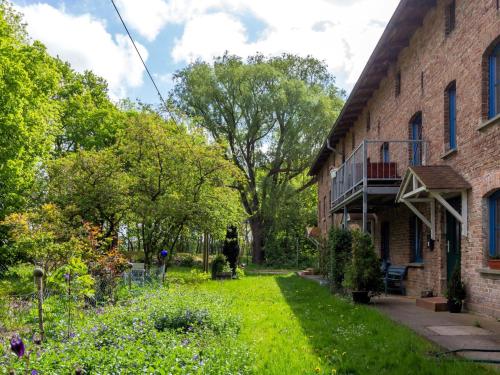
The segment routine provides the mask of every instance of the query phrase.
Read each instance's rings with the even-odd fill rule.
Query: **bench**
[[[384,279],[385,295],[390,291],[399,291],[402,295],[406,295],[406,290],[404,284],[404,279],[407,273],[407,266],[389,265],[386,270]]]

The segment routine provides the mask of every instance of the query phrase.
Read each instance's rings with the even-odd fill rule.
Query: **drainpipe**
[[[328,137],[327,139],[326,146],[328,150],[333,152],[341,156],[342,156],[342,153],[338,152],[335,148],[331,147],[330,143],[330,139]]]

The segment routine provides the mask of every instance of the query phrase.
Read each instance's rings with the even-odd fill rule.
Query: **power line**
[[[111,0],[111,2],[121,22],[139,57],[148,75],[155,88],[160,99],[165,106],[165,109],[168,110],[168,107],[166,102],[161,94],[159,89],[156,83],[145,62],[141,54],[138,49],[134,40],[131,35],[114,1],[115,0]]]

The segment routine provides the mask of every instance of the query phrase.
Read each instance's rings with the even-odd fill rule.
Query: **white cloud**
[[[135,0],[119,0],[127,15],[126,19],[138,32],[147,37],[156,36],[161,28],[169,23],[184,24],[184,34],[177,39],[171,54],[176,62],[189,62],[197,58],[210,59],[226,51],[244,56],[258,52],[275,55],[285,52],[290,52],[302,55],[310,54],[326,61],[331,71],[335,74],[343,77],[344,84],[349,87],[354,84],[381,34],[385,25],[398,4],[398,0],[375,1],[371,0],[232,0],[148,0],[140,5],[148,10],[134,10],[139,2]],[[265,25],[257,40],[250,40],[241,19],[242,15],[253,17]]]
[[[19,8],[28,24],[28,32],[32,38],[40,40],[47,46],[49,53],[60,56],[64,60],[69,61],[77,71],[91,70],[95,73],[105,78],[108,82],[111,96],[115,98],[121,98],[126,96],[127,88],[142,86],[144,69],[131,44],[125,35],[121,34],[112,35],[107,32],[105,23],[87,14],[75,16],[46,4],[40,3]],[[147,50],[138,43],[138,48],[146,60],[148,55]]]

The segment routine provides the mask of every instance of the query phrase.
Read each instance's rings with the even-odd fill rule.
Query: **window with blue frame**
[[[412,216],[410,220],[410,233],[411,257],[411,261],[415,263],[423,263],[423,257],[422,234],[422,222],[416,216]]]
[[[489,101],[488,99],[489,107],[489,118],[492,118],[500,114],[500,43],[494,49],[492,53],[489,57]]]
[[[489,212],[489,250],[490,256],[500,256],[500,191],[498,191],[490,196],[488,200]]]
[[[448,86],[446,92],[447,114],[446,118],[447,126],[447,141],[449,150],[453,150],[457,148],[456,139],[456,86],[455,81]]]

